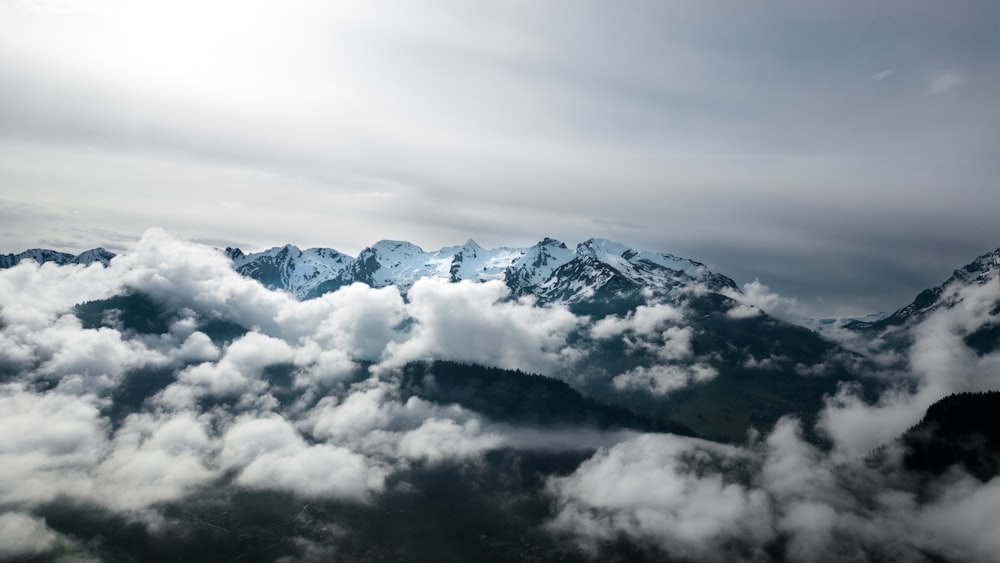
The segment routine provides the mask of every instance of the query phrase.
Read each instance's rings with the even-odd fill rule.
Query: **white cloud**
[[[1000,528],[996,521],[994,509],[1000,501],[1000,479],[995,478],[984,485],[970,477],[965,477],[958,482],[947,488],[939,498],[921,510],[915,520],[915,532],[925,536],[928,544],[939,549],[951,560],[995,561],[1000,550]]]
[[[548,527],[570,534],[583,546],[598,554],[598,543],[622,534],[656,545],[671,556],[699,560],[770,560],[777,548],[787,560],[924,561],[929,553],[951,560],[994,561],[998,525],[988,512],[1000,491],[1000,478],[983,484],[958,472],[944,477],[919,500],[911,480],[898,474],[899,452],[890,448],[884,465],[872,464],[859,457],[836,460],[803,439],[798,421],[783,418],[765,440],[748,448],[736,448],[677,436],[643,435],[600,450],[569,476],[549,478],[548,490],[557,502],[557,512]]]
[[[181,413],[174,415],[154,415],[143,413],[129,416],[110,445],[111,453],[95,470],[94,477],[97,484],[96,496],[111,507],[120,510],[134,510],[147,507],[159,502],[179,499],[219,474],[211,468],[215,447],[204,420],[200,420],[190,413]]]
[[[0,271],[0,320],[11,329],[37,331],[51,325],[64,313],[78,303],[110,297],[120,289],[119,282],[115,272],[98,264],[87,267],[72,265],[60,267],[52,263],[39,265],[29,260],[9,269]]]
[[[762,311],[757,306],[750,305],[739,304],[733,307],[732,307],[726,311],[726,316],[733,319],[741,319],[752,318],[760,315]]]
[[[704,364],[697,363],[689,365],[654,365],[649,367],[639,366],[616,376],[612,380],[613,386],[620,390],[642,390],[657,396],[663,396],[678,390],[714,379],[718,374],[717,369]]]
[[[749,318],[757,315],[761,310],[777,318],[791,322],[799,322],[805,317],[799,304],[796,299],[783,297],[772,290],[766,285],[755,279],[754,281],[743,284],[742,293],[728,290],[722,292],[727,296],[741,304],[730,309],[726,314],[732,318]]]
[[[560,307],[538,308],[529,300],[512,300],[500,284],[417,283],[405,303],[397,291],[357,285],[302,303],[235,275],[220,253],[152,230],[132,255],[121,256],[108,269],[23,266],[0,273],[0,298],[0,354],[14,370],[0,390],[0,500],[11,511],[0,517],[0,526],[19,556],[44,552],[57,537],[30,510],[63,494],[133,515],[181,498],[215,479],[234,474],[240,486],[360,502],[376,500],[390,474],[418,463],[468,462],[495,448],[604,448],[567,476],[551,479],[549,490],[558,503],[552,529],[573,533],[584,543],[623,535],[655,543],[676,557],[725,559],[729,553],[716,546],[738,547],[742,555],[763,557],[778,545],[789,559],[914,559],[923,549],[956,560],[990,560],[996,551],[997,528],[988,511],[996,504],[1000,481],[981,484],[956,472],[919,497],[891,460],[887,469],[868,467],[859,457],[894,438],[918,420],[928,405],[950,392],[1000,388],[1000,353],[976,355],[962,341],[973,330],[998,320],[991,312],[1000,298],[1000,288],[994,284],[957,289],[944,297],[950,304],[913,329],[913,343],[904,356],[913,386],[895,388],[870,405],[847,386],[828,400],[818,426],[833,442],[832,454],[806,443],[796,422],[783,419],[764,441],[740,449],[670,436],[563,429],[547,431],[496,424],[458,405],[438,405],[417,397],[402,398],[392,367],[410,360],[442,357],[538,371],[566,369],[584,354],[566,344],[587,322]],[[693,355],[693,328],[684,326],[681,309],[653,304],[624,317],[608,317],[589,330],[595,340],[615,338],[664,362],[693,361],[693,365],[641,365],[614,378],[614,386],[662,395],[716,377],[715,369]],[[138,289],[178,312],[165,335],[139,335],[113,328],[87,329],[69,312],[77,299],[102,298]],[[177,380],[118,424],[101,416],[121,382],[139,367],[168,368]],[[291,406],[278,403],[260,374],[279,363],[293,366],[297,398]],[[221,349],[197,328],[208,318],[237,322],[252,329]],[[792,312],[796,306],[756,282],[745,286],[748,301]],[[375,376],[348,387],[347,380],[362,359],[383,361]],[[205,394],[234,399],[200,411]],[[746,365],[764,368],[775,359],[747,356]],[[41,376],[60,381],[53,389],[33,386]]]
[[[403,300],[396,287],[374,289],[358,282],[313,300],[293,304],[284,308],[276,315],[275,320],[289,339],[301,338],[313,341],[325,349],[334,349],[344,352],[354,359],[372,361],[379,360],[388,345],[403,338],[397,327],[407,317]]]
[[[269,366],[290,363],[295,359],[294,350],[284,341],[252,330],[229,345],[220,361],[216,363],[206,362],[183,369],[177,374],[178,384],[195,387],[195,394],[203,393],[216,397],[234,397],[251,391],[260,392],[267,388],[267,383],[259,378],[263,370]]]
[[[590,330],[591,336],[596,339],[606,339],[622,335],[627,332],[631,332],[641,336],[648,336],[668,323],[674,323],[683,320],[684,316],[683,310],[668,304],[659,303],[652,305],[640,305],[633,311],[629,313],[623,318],[613,315],[601,319],[594,323]]]
[[[56,541],[57,535],[47,527],[45,521],[19,512],[8,512],[0,514],[0,559],[7,560],[14,560],[22,558],[31,558],[47,551]]]
[[[369,502],[371,493],[381,491],[384,487],[384,472],[376,467],[371,467],[365,458],[347,449],[323,444],[308,446],[301,442],[280,450],[266,453],[255,459],[239,474],[238,483],[258,488],[290,491],[304,497],[338,498],[362,502]]]
[[[239,469],[238,483],[254,487],[289,491],[300,495],[341,498],[363,502],[369,500],[371,493],[383,490],[385,470],[373,465],[366,458],[343,447],[321,444],[309,445],[289,422],[277,416],[270,416],[265,418],[245,418],[233,425],[224,435],[221,459],[224,466]]]
[[[106,422],[100,418],[98,399],[92,395],[80,397],[52,392],[41,394],[34,393],[17,384],[0,385],[0,425],[4,430],[0,435],[0,503],[9,504],[44,502],[62,494],[89,497],[94,486],[89,474],[107,451]]]
[[[391,367],[422,359],[447,359],[548,374],[569,363],[579,360],[583,353],[567,346],[566,340],[570,332],[581,324],[582,320],[560,305],[539,307],[529,299],[508,301],[509,289],[500,281],[450,283],[444,280],[426,278],[417,281],[408,293],[410,301],[405,310],[415,322],[406,340],[398,344],[390,342],[386,352],[386,366]]]
[[[725,481],[719,473],[703,475],[685,465],[684,456],[707,457],[740,456],[738,451],[717,444],[683,439],[668,435],[644,435],[599,451],[569,476],[549,479],[549,488],[558,500],[558,513],[550,525],[553,529],[573,532],[584,542],[608,540],[620,534],[655,543],[675,556],[703,560],[725,560],[732,556],[719,549],[730,540],[747,542],[750,552],[761,558],[759,546],[773,537],[771,509],[766,494]]]
[[[428,418],[417,428],[404,434],[400,440],[399,451],[403,457],[422,460],[432,463],[437,463],[448,460],[460,460],[477,455],[487,450],[495,449],[507,443],[506,439],[500,435],[483,431],[479,422],[473,418],[461,424],[449,419]]]

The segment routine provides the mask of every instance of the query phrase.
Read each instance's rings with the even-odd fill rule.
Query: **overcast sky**
[[[1000,5],[993,0],[684,2],[516,1],[337,2],[302,0],[268,1],[0,0],[0,253],[41,246],[74,252],[99,245],[121,252],[151,226],[197,241],[256,250],[285,243],[332,247],[352,255],[380,239],[405,239],[430,249],[474,239],[485,246],[528,245],[548,235],[572,244],[594,236],[696,259],[742,283],[757,279],[820,315],[896,309],[973,258],[1000,245]]]

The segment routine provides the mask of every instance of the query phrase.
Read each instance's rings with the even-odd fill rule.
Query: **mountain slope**
[[[1000,419],[996,415],[1000,407],[1000,391],[981,393],[961,393],[948,396],[930,406],[922,420],[903,435],[902,442],[906,448],[905,463],[908,468],[939,475],[951,466],[960,465],[983,482],[988,481],[1000,473]]]
[[[938,286],[926,289],[916,296],[912,302],[883,319],[873,322],[858,322],[847,324],[847,328],[864,331],[882,332],[909,325],[919,322],[938,309],[952,307],[961,298],[957,294],[960,289],[972,286],[980,286],[996,282],[1000,273],[1000,248],[980,256],[970,263],[954,271],[951,277]]]

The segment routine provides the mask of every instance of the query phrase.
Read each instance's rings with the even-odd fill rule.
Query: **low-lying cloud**
[[[683,305],[647,304],[624,316],[610,316],[593,323],[561,306],[539,306],[530,299],[513,299],[502,283],[416,282],[405,298],[393,287],[375,289],[356,284],[304,303],[237,275],[221,252],[150,230],[130,253],[114,258],[109,268],[24,264],[0,272],[0,478],[0,558],[32,557],[65,540],[34,512],[40,505],[64,497],[93,503],[143,522],[156,522],[157,507],[208,487],[229,485],[360,504],[374,504],[391,487],[393,476],[413,467],[481,461],[486,453],[503,448],[597,450],[577,469],[548,480],[545,491],[556,504],[547,528],[598,554],[602,544],[626,537],[676,557],[706,560],[769,560],[776,553],[793,560],[927,560],[926,553],[957,560],[990,561],[1000,549],[991,510],[1000,500],[1000,480],[981,483],[956,469],[928,493],[906,476],[893,447],[875,464],[863,457],[917,423],[928,405],[952,392],[1000,388],[1000,353],[975,353],[963,339],[983,324],[997,323],[1000,287],[993,284],[956,289],[950,303],[913,328],[913,341],[883,377],[901,381],[871,403],[849,385],[827,399],[815,430],[830,440],[831,449],[821,449],[804,439],[800,421],[788,417],[744,448],[676,436],[576,428],[538,430],[498,423],[460,405],[436,403],[400,392],[399,367],[414,361],[445,359],[559,375],[587,362],[591,344],[620,343],[625,353],[654,360],[610,376],[614,387],[662,395],[718,377],[709,359],[697,356]],[[135,293],[150,297],[165,313],[163,334],[145,334],[116,317],[92,328],[73,313],[75,304]],[[147,396],[128,398],[133,378],[163,377],[162,385]],[[780,306],[761,286],[748,292],[740,307]],[[224,342],[210,335],[213,322],[247,329]],[[284,376],[295,397],[282,396],[272,380]],[[764,370],[769,359],[748,356],[746,362]]]

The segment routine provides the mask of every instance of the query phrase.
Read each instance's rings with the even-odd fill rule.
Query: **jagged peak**
[[[226,247],[223,252],[229,259],[234,261],[242,259],[246,257],[246,255],[240,248],[236,247]]]
[[[982,255],[972,262],[964,267],[965,271],[970,271],[988,269],[992,269],[1000,267],[1000,248],[997,249]]]
[[[534,246],[539,247],[553,247],[557,248],[568,249],[568,248],[564,242],[549,237],[545,237]]]
[[[286,256],[294,258],[298,258],[302,255],[302,251],[296,246],[291,244],[287,244],[283,246],[276,246],[256,254],[275,257],[282,256]]]

